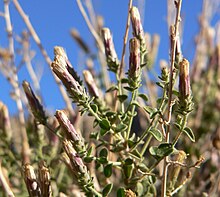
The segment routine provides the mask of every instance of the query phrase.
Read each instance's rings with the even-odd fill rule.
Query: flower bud
[[[25,166],[24,164],[23,171],[24,178],[29,194],[29,196],[34,196],[38,197],[38,196],[40,197],[41,195],[41,191],[39,185],[39,183],[37,181],[36,175],[34,171],[34,169],[31,165],[27,164]]]
[[[191,95],[190,81],[189,72],[189,61],[185,59],[184,59],[180,62],[179,67],[179,92],[180,100],[184,100],[189,96]]]
[[[131,14],[131,20],[133,32],[133,35],[141,41],[141,43],[145,43],[144,31],[142,25],[140,15],[137,7],[132,7],[130,12]]]
[[[88,87],[88,90],[91,96],[98,98],[100,95],[99,96],[99,91],[96,85],[93,77],[91,73],[89,72],[91,71],[85,70],[84,69],[83,74],[87,87]]]
[[[26,96],[30,107],[33,114],[36,120],[40,123],[44,125],[46,124],[47,118],[43,109],[43,107],[40,103],[38,99],[35,95],[30,85],[27,81],[23,81],[22,85]]]
[[[52,191],[50,181],[50,175],[49,170],[46,166],[45,162],[43,161],[42,160],[39,164],[39,177],[41,192],[42,192],[42,196],[47,197],[52,197]]]
[[[134,38],[133,37],[130,41],[129,46],[130,51],[129,62],[129,71],[128,73],[130,78],[134,79],[139,77],[140,73],[140,45],[138,39]]]
[[[63,48],[61,47],[56,46],[55,48],[54,46],[54,56],[55,54],[54,60],[51,65],[53,71],[62,82],[66,88],[69,94],[75,99],[76,95],[82,95],[84,92],[82,87],[80,84],[81,82],[79,78],[76,74],[76,73],[73,69],[71,64],[68,60],[67,56]]]
[[[63,144],[64,149],[70,160],[71,166],[75,175],[79,180],[77,181],[83,181],[84,183],[88,183],[90,180],[90,176],[88,172],[87,168],[83,162],[83,161],[76,152],[72,145],[70,141],[64,139]]]
[[[72,140],[74,142],[73,145],[77,152],[84,152],[85,150],[84,140],[83,139],[81,135],[76,131],[74,127],[69,120],[67,116],[63,110],[57,110],[55,115],[61,127],[68,139]]]
[[[11,126],[9,114],[7,106],[5,105],[0,101],[0,129],[2,129],[5,135],[8,139],[9,140],[10,140],[12,135]]]

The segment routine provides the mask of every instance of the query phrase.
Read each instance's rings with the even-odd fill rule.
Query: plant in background
[[[44,108],[40,98],[32,89],[28,81],[23,81],[22,86],[34,119],[29,117],[23,126],[26,130],[31,154],[26,154],[24,146],[14,145],[10,119],[5,105],[0,102],[0,134],[5,138],[0,142],[2,159],[0,163],[0,181],[5,195],[14,196],[13,192],[18,196],[83,196],[116,196],[120,197],[137,196],[192,196],[195,189],[192,185],[193,181],[197,179],[200,165],[204,160],[197,146],[204,142],[204,138],[197,142],[194,131],[205,128],[202,121],[210,114],[209,108],[193,102],[200,99],[198,95],[198,87],[205,82],[198,80],[197,72],[191,73],[189,61],[185,58],[181,51],[179,26],[181,21],[180,13],[182,0],[175,1],[175,8],[176,12],[175,23],[170,26],[170,63],[162,66],[158,80],[153,82],[148,78],[148,74],[153,72],[152,58],[156,56],[154,46],[149,43],[142,26],[139,12],[130,0],[123,49],[126,48],[130,20],[132,25],[133,36],[129,41],[129,66],[124,65],[125,49],[120,62],[114,47],[113,39],[110,30],[105,27],[97,26],[98,30],[91,25],[80,0],[76,1],[96,41],[101,67],[102,79],[97,78],[96,72],[91,66],[83,72],[85,86],[70,62],[64,49],[59,46],[54,46],[54,59],[52,63],[41,45],[41,49],[50,65],[56,80],[64,85],[66,92],[59,86],[67,104],[66,109],[57,109],[53,118]],[[208,96],[207,106],[218,105],[219,98],[217,93],[215,102],[210,95],[218,88],[219,66],[217,69],[216,63],[219,58],[219,46],[210,57],[210,66],[207,73],[200,72],[209,82],[209,89],[205,89],[203,97]],[[212,137],[213,146],[219,150],[219,123],[216,123],[220,115],[216,113],[208,128],[214,128],[215,132]],[[87,54],[91,52],[75,30],[70,33]],[[107,70],[116,77],[111,85],[107,79]],[[21,8],[17,1],[13,1],[22,15]],[[74,111],[69,104],[70,99],[75,104]],[[213,176],[219,176],[218,170],[213,169]],[[22,172],[23,182],[19,181],[20,175],[16,172]],[[23,97],[17,97],[19,102]],[[192,75],[197,76],[189,80]],[[197,115],[203,111],[203,115]],[[200,121],[199,125],[194,121]],[[197,65],[197,70],[201,69]],[[211,192],[216,191],[211,188]]]

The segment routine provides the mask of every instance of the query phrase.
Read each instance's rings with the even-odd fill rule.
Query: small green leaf
[[[155,137],[155,139],[161,142],[162,140],[162,135],[160,131],[160,130],[157,129],[153,127],[154,128],[151,128],[149,132]]]
[[[107,158],[108,154],[108,150],[105,148],[104,148],[100,151],[99,155],[100,157],[104,157]]]
[[[156,82],[156,83],[159,87],[164,88],[164,84],[161,82]]]
[[[97,161],[102,164],[107,164],[108,162],[107,158],[105,157],[99,157],[101,158],[97,158]]]
[[[134,91],[134,88],[132,88],[128,86],[127,86],[123,88],[131,92]]]
[[[94,112],[97,113],[98,109],[98,106],[95,104],[91,104],[91,107]]]
[[[121,83],[128,83],[130,81],[126,78],[122,78],[121,81]]]
[[[103,197],[107,197],[111,191],[113,187],[113,184],[111,183],[107,185],[106,185],[102,192]]]
[[[174,124],[177,129],[181,130],[181,125],[179,123],[175,122]]]
[[[137,194],[138,196],[142,196],[144,191],[144,187],[143,187],[142,183],[138,182],[136,188]]]
[[[117,125],[115,129],[115,131],[116,133],[121,132],[127,129],[127,125],[126,125],[122,123],[121,123]]]
[[[149,114],[155,113],[154,112],[154,108],[153,108],[149,106],[145,106],[143,109]]]
[[[179,94],[178,90],[173,89],[172,92],[174,95],[178,97],[179,95]]]
[[[130,154],[138,159],[141,159],[142,157],[138,150],[136,148],[135,150],[130,153]]]
[[[94,157],[86,157],[83,159],[85,161],[83,162],[90,163],[93,161]]]
[[[105,166],[104,169],[104,173],[105,177],[109,178],[112,174],[112,164],[109,164]]]
[[[128,96],[126,95],[119,95],[117,96],[119,100],[121,103],[125,101],[126,100]]]
[[[183,131],[184,131],[185,134],[189,137],[192,142],[195,142],[195,137],[193,132],[189,127],[185,127]]]
[[[146,103],[148,100],[148,98],[146,94],[140,94],[137,96],[141,97]]]
[[[93,150],[93,147],[91,145],[87,152],[87,156],[90,156]]]
[[[102,119],[99,123],[99,125],[102,129],[107,131],[110,130],[110,122],[106,119]]]
[[[135,106],[137,107],[140,107],[141,109],[141,105],[136,101],[134,101],[130,104]]]
[[[115,86],[111,86],[108,90],[107,88],[106,93],[111,92],[115,90],[118,90],[118,86],[114,85]]]
[[[157,158],[162,158],[171,154],[174,150],[174,149],[171,143],[164,143],[160,144],[157,148],[157,146],[154,146],[150,147],[149,151],[151,155],[155,156]]]
[[[102,129],[100,131],[100,135],[103,136],[104,136],[110,131]]]
[[[117,197],[125,197],[125,189],[123,188],[119,188],[117,191]]]

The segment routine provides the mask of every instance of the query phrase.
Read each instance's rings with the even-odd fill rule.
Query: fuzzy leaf
[[[109,178],[112,174],[112,164],[107,164],[109,165],[106,165],[104,169],[104,173],[105,177]]]
[[[115,84],[114,86],[111,86],[108,90],[107,88],[106,93],[111,92],[115,90],[118,90],[118,88]]]
[[[117,191],[117,197],[125,197],[125,189],[123,188],[119,188]]]
[[[100,157],[104,157],[107,158],[108,154],[108,150],[105,148],[104,148],[100,151],[99,155]]]
[[[149,132],[155,137],[155,139],[161,142],[162,140],[162,135],[160,131],[160,130],[157,129],[153,127],[154,128],[151,128]]]
[[[102,119],[99,123],[99,125],[101,128],[102,129],[108,131],[110,128],[110,122],[106,119]]]
[[[107,197],[111,191],[113,187],[113,184],[111,183],[107,185],[106,185],[102,192],[103,197]]]
[[[140,94],[137,96],[141,97],[146,103],[148,100],[148,98],[146,94]]]
[[[126,100],[128,96],[126,95],[119,95],[117,96],[119,100],[121,103],[125,101]]]
[[[184,131],[185,134],[189,137],[192,142],[195,142],[195,137],[193,131],[192,132],[191,128],[187,127],[185,127],[183,131]]]

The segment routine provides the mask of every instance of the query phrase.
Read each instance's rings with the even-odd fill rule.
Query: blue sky
[[[64,1],[60,0],[41,0],[33,1],[19,0],[20,3],[30,19],[43,44],[51,59],[53,59],[53,47],[57,45],[63,46],[66,50],[70,60],[75,68],[81,72],[83,68],[83,64],[81,61],[82,53],[70,36],[70,28],[77,28],[82,37],[92,48],[94,41],[82,17],[74,0],[68,0]],[[120,58],[127,14],[128,1],[122,0],[93,0],[93,3],[96,13],[103,16],[105,21],[105,26],[110,28],[113,34],[116,50]],[[158,59],[164,59],[169,60],[169,45],[167,25],[166,21],[167,11],[166,0],[145,0],[144,29],[151,34],[156,33],[160,35],[160,43]],[[52,76],[48,66],[44,60],[35,43],[31,40],[31,48],[36,51],[36,55],[32,62],[35,69],[41,69],[43,73],[40,83],[45,106],[49,109],[53,110],[64,107],[64,104],[61,96]],[[191,60],[193,59],[194,45],[193,43],[195,34],[198,32],[198,16],[201,11],[202,5],[202,0],[186,0],[188,1],[183,1],[182,14],[184,20],[183,47],[183,55]],[[15,103],[10,96],[11,88],[4,77],[0,73],[0,99],[9,106],[10,113],[13,114],[17,111]],[[26,29],[25,25],[21,18],[15,9],[12,3],[10,5],[11,18],[15,37],[20,34],[22,30]],[[2,16],[0,19],[0,47],[7,47],[8,44],[5,30],[5,22]],[[24,65],[19,72],[19,81],[21,82],[25,79],[30,81],[30,78],[27,73],[26,67]],[[3,12],[3,0],[0,3],[0,12]],[[16,56],[16,63],[18,64],[20,57]],[[138,5],[138,1],[134,0],[134,5]],[[14,48],[18,48],[17,44]]]

